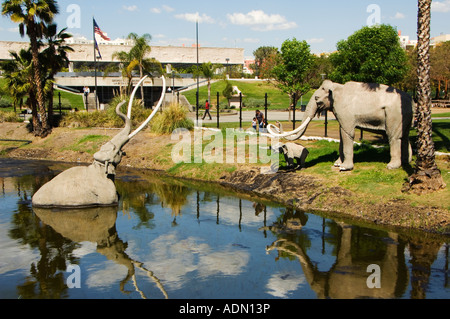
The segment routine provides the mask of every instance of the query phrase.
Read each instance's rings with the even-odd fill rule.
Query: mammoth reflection
[[[274,259],[295,257],[299,261],[305,278],[310,287],[316,292],[318,298],[348,299],[359,298],[399,298],[405,294],[410,276],[412,285],[411,298],[425,298],[425,292],[433,263],[442,244],[438,241],[405,237],[392,232],[387,232],[355,227],[342,222],[336,223],[328,220],[329,233],[334,233],[335,237],[331,240],[334,246],[333,253],[335,261],[328,270],[321,271],[311,256],[315,255],[307,232],[302,229],[307,223],[308,217],[302,212],[287,209],[285,214],[280,217],[278,221],[268,228],[279,238],[266,248],[266,252],[277,251],[279,255]],[[372,264],[379,266],[381,271],[380,282],[382,286],[378,289],[369,287],[367,281],[372,272],[367,267]],[[411,274],[409,274],[405,259],[405,251],[408,246],[412,258],[415,262]],[[276,284],[272,280],[270,288],[280,294],[283,288],[276,289]],[[325,220],[324,218],[323,233],[325,237]],[[324,243],[321,250],[324,254]],[[322,241],[328,240],[322,236]]]
[[[34,212],[43,223],[49,226],[64,237],[75,242],[83,242],[87,241],[96,243],[98,252],[114,262],[127,268],[127,276],[120,282],[120,290],[125,293],[125,284],[131,279],[136,290],[143,298],[147,298],[139,288],[137,284],[135,267],[143,270],[156,284],[163,294],[165,298],[168,298],[167,294],[159,280],[151,271],[146,269],[141,262],[132,259],[126,253],[127,244],[122,241],[119,237],[116,229],[117,207],[101,207],[80,209],[60,210],[39,208],[35,207]]]

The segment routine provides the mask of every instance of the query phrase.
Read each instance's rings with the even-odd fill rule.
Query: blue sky
[[[417,0],[347,0],[339,1],[327,0],[305,1],[271,0],[244,0],[209,1],[198,0],[182,1],[178,0],[156,1],[133,0],[129,1],[109,0],[59,0],[60,13],[55,20],[60,28],[66,27],[72,23],[79,21],[79,25],[69,28],[70,33],[92,39],[92,17],[94,17],[101,28],[113,39],[126,37],[131,31],[140,34],[148,33],[152,35],[151,45],[190,46],[196,42],[195,20],[199,20],[199,44],[204,47],[237,47],[245,49],[245,57],[251,57],[254,50],[261,46],[274,46],[279,48],[284,40],[289,39],[307,40],[313,52],[317,53],[334,51],[338,41],[344,39],[368,23],[368,18],[376,17],[378,11],[370,10],[372,3],[379,9],[379,22],[391,25],[402,31],[402,35],[409,35],[412,39],[416,39]],[[450,0],[433,0],[431,35],[450,34]],[[0,40],[21,40],[16,25],[6,17],[0,17]],[[79,8],[79,20],[69,20],[74,17],[73,5]]]

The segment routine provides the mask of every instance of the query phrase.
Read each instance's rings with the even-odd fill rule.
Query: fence
[[[291,107],[293,112],[292,111],[293,116],[292,119],[293,131],[296,127],[297,120],[296,119],[297,99],[294,93],[293,98],[294,102]],[[242,128],[242,123],[243,119],[242,115],[243,109],[242,97],[242,93],[239,93],[239,106],[238,110],[239,114],[239,128],[243,129]],[[220,129],[220,104],[219,100],[220,96],[219,92],[217,92],[216,110],[217,128]],[[269,122],[268,111],[268,95],[269,94],[265,93],[264,98],[264,118]],[[328,137],[328,112],[324,110],[322,114],[325,118],[324,122],[325,128],[324,137]],[[198,123],[199,117],[199,106],[198,91],[197,94],[197,105],[195,109],[196,113],[196,119]],[[303,113],[306,109],[306,105],[301,105],[301,110]]]

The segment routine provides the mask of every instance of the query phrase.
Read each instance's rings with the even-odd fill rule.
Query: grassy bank
[[[268,95],[268,109],[277,110],[284,110],[288,109],[290,102],[288,95],[283,93],[273,85],[265,81],[236,81],[230,80],[231,86],[237,86],[243,95],[243,104],[245,104],[247,108],[251,110],[264,107],[265,97],[266,92]],[[224,81],[218,81],[211,84],[211,101],[214,107],[217,103],[217,92],[219,92],[219,99],[221,108],[225,107],[228,103],[226,99],[222,94],[226,84]],[[191,105],[196,105],[196,88],[182,93],[188,100]],[[208,99],[208,93],[207,86],[202,86],[199,90],[199,101],[200,105],[204,105],[205,100]],[[307,104],[313,92],[310,92],[302,98],[302,104]]]

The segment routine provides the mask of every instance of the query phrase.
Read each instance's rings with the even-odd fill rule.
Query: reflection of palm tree
[[[40,299],[61,298],[65,296],[67,288],[64,282],[64,277],[62,273],[66,267],[66,260],[74,264],[78,261],[72,255],[72,251],[79,245],[65,238],[46,225],[42,225],[29,206],[29,197],[26,191],[20,189],[21,200],[18,205],[17,211],[13,216],[12,223],[15,227],[10,230],[9,234],[12,239],[19,240],[22,245],[29,245],[31,248],[39,250],[41,259],[36,263],[32,263],[30,267],[30,276],[28,276],[26,282],[16,288],[21,298],[29,299],[36,298]]]
[[[160,184],[156,184],[154,189],[161,201],[161,204],[163,207],[166,206],[172,209],[172,216],[176,217],[180,215],[182,207],[187,204],[187,198],[191,191],[187,187],[180,185],[174,184],[174,185],[163,183]]]
[[[159,280],[153,273],[145,268],[143,264],[130,258],[126,253],[127,244],[122,241],[119,237],[115,226],[117,215],[117,207],[95,207],[97,208],[79,209],[74,209],[70,211],[57,211],[39,208],[34,208],[34,211],[41,221],[53,228],[56,232],[69,239],[74,242],[88,241],[97,243],[97,251],[118,264],[125,266],[128,270],[127,275],[120,283],[120,289],[123,293],[127,293],[124,288],[126,283],[132,278],[136,291],[144,298],[146,298],[142,291],[138,288],[135,271],[135,267],[144,271],[156,284],[166,298],[168,298],[167,294]]]

